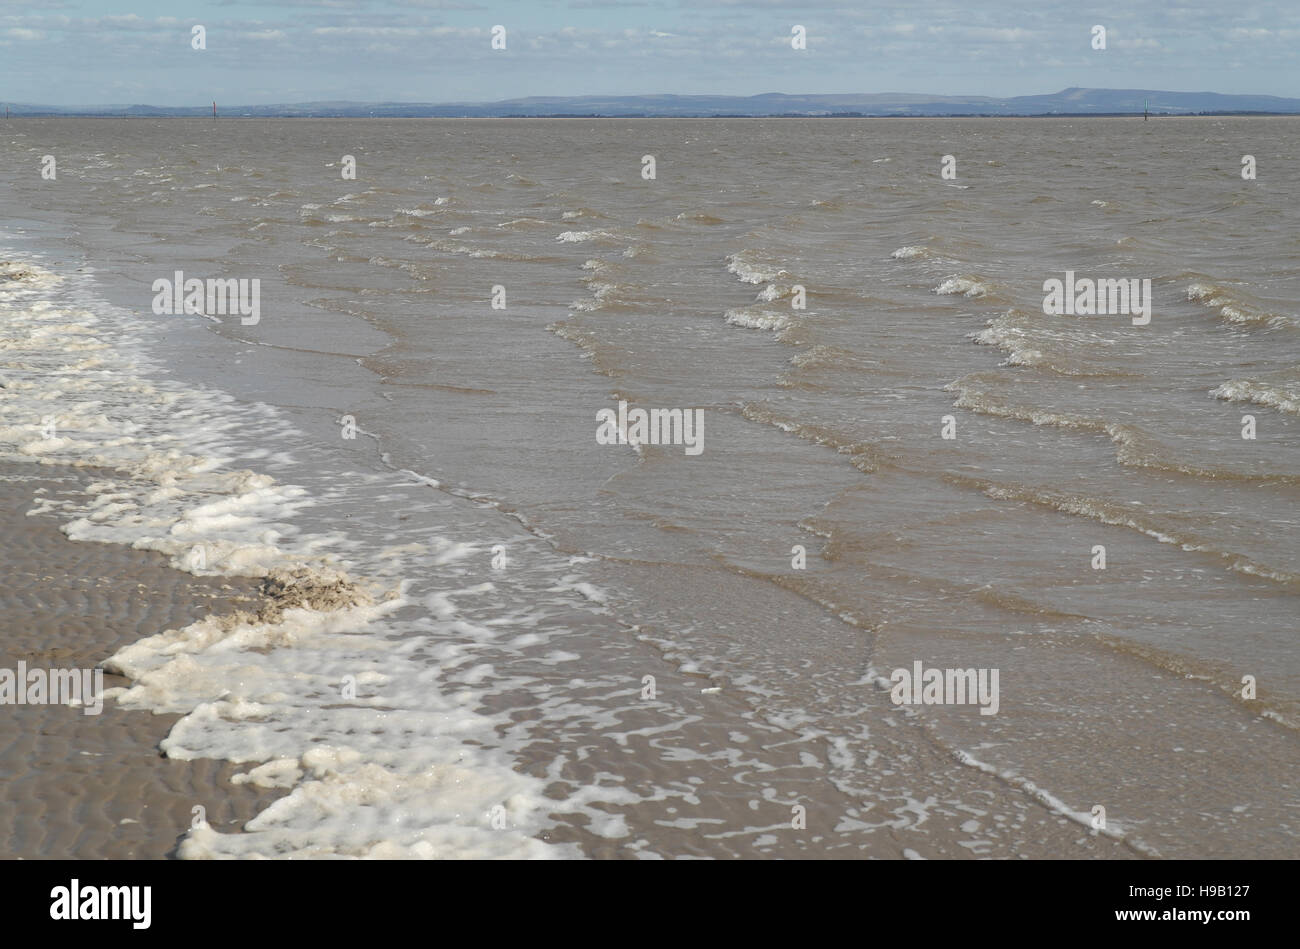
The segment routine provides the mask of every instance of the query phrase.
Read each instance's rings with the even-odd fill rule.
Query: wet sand
[[[109,699],[98,716],[67,705],[0,705],[0,856],[11,859],[161,858],[172,856],[179,837],[190,827],[195,805],[204,807],[208,824],[220,832],[233,833],[283,792],[231,785],[230,777],[246,768],[212,760],[180,761],[163,758],[157,747],[179,716],[122,711]],[[15,669],[21,660],[30,668],[93,668],[124,645],[169,628],[183,626],[213,612],[227,612],[255,601],[256,581],[196,578],[170,568],[161,555],[118,546],[72,542],[61,533],[56,516],[29,515],[36,491],[65,492],[98,475],[90,470],[3,464],[0,468],[0,567],[7,580],[0,592],[0,668]],[[104,688],[125,685],[127,680],[106,674]]]

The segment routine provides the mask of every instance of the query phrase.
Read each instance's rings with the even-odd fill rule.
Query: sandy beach
[[[122,711],[109,699],[98,716],[61,704],[0,707],[0,777],[5,791],[0,806],[0,855],[12,859],[157,859],[169,856],[193,819],[193,806],[202,806],[210,826],[226,833],[237,829],[281,793],[229,782],[232,775],[246,769],[216,760],[177,761],[161,756],[157,746],[179,716]],[[29,514],[37,492],[57,493],[74,489],[96,474],[94,470],[8,464],[0,468],[0,567],[7,581],[0,593],[0,615],[5,616],[0,667],[92,668],[121,647],[146,636],[257,602],[254,581],[197,578],[169,568],[161,555],[113,545],[71,542],[60,530],[57,517]],[[123,678],[105,675],[105,689],[124,684]]]

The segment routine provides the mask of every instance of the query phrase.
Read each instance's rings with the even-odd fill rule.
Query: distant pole
[[[213,117],[215,121],[217,118],[217,108],[214,100],[212,104],[213,106]]]

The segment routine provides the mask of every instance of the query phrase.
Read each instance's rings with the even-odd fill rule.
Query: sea
[[[1300,119],[1208,116],[1179,118],[765,119],[11,119],[0,125],[0,456],[32,471],[32,510],[59,516],[70,541],[149,549],[195,575],[256,577],[306,593],[242,622],[213,615],[181,630],[151,631],[103,663],[130,680],[108,699],[131,710],[182,715],[160,744],[166,756],[246,764],[239,780],[283,793],[237,834],[198,824],[182,837],[180,857],[831,858],[1295,857],[1300,851],[1300,648]],[[43,490],[41,466],[79,465],[97,476],[82,493]],[[194,306],[178,291],[201,281]]]

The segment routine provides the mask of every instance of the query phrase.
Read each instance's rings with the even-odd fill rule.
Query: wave
[[[1275,409],[1290,414],[1300,414],[1300,381],[1295,378],[1295,369],[1286,378],[1266,380],[1252,379],[1230,380],[1210,391],[1209,395],[1218,399],[1251,403]]]
[[[1242,695],[1241,672],[1222,660],[1188,656],[1172,652],[1147,643],[1143,643],[1102,632],[1094,632],[1093,637],[1106,648],[1124,655],[1135,657],[1151,665],[1184,678],[1198,679],[1209,684],[1221,694],[1258,714],[1292,730],[1300,730],[1300,721],[1295,718],[1297,704],[1274,692],[1263,698],[1248,699]]]
[[[1230,323],[1241,325],[1264,325],[1293,327],[1298,324],[1294,319],[1270,311],[1259,301],[1250,296],[1247,292],[1238,288],[1232,288],[1216,282],[1207,280],[1190,283],[1186,290],[1188,300],[1218,311],[1220,317]]]
[[[1102,365],[1088,365],[1080,361],[1071,361],[1059,352],[1046,351],[1068,348],[1081,354],[1082,358],[1103,359],[1107,348],[1114,345],[1114,339],[1087,329],[1086,324],[1048,323],[1041,314],[1013,308],[987,322],[986,328],[967,335],[973,342],[998,348],[1008,355],[1004,366],[1040,368],[1068,376],[1111,378],[1132,378],[1136,374]]]
[[[605,307],[613,294],[622,289],[619,284],[600,281],[589,278],[585,281],[592,292],[592,298],[588,300],[576,301],[569,305],[571,309],[587,312],[594,311]]]
[[[1171,457],[1166,449],[1151,436],[1134,425],[1115,422],[1100,418],[1074,415],[1008,402],[973,385],[970,376],[945,385],[945,390],[959,393],[953,405],[981,414],[1024,421],[1036,425],[1062,428],[1106,436],[1116,445],[1116,460],[1125,466],[1177,473],[1206,480],[1223,480],[1267,484],[1300,484],[1300,476],[1288,473],[1250,473],[1224,468],[1211,468],[1185,463]]]
[[[964,765],[991,775],[1020,790],[1043,805],[1050,811],[1061,815],[1086,828],[1093,828],[1091,811],[1076,811],[1055,795],[1014,771],[993,766],[979,759],[964,749],[949,747],[950,752],[955,760]],[[1097,829],[1098,833],[1122,842],[1136,852],[1149,857],[1160,857],[1159,851],[1151,845],[1130,835],[1128,830],[1112,819],[1107,821],[1105,828]]]
[[[673,219],[682,222],[699,224],[709,226],[713,226],[720,225],[725,223],[724,219],[702,212],[682,212]]]
[[[791,324],[791,317],[784,313],[756,307],[729,309],[724,316],[727,324],[755,329],[778,332],[788,328]]]
[[[613,241],[620,240],[619,236],[606,230],[598,230],[588,231],[565,231],[558,235],[555,240],[562,243],[579,243],[591,241]]]
[[[288,536],[277,521],[313,504],[304,490],[247,470],[223,470],[230,452],[220,448],[221,434],[232,430],[235,402],[231,397],[146,378],[140,369],[150,365],[137,354],[120,351],[115,326],[86,308],[14,299],[14,293],[0,293],[5,319],[4,349],[40,364],[39,374],[7,380],[0,393],[5,419],[31,419],[0,427],[0,454],[9,460],[107,469],[126,479],[128,490],[99,483],[89,489],[94,498],[63,531],[75,539],[114,541],[165,554],[174,568],[194,573],[264,576],[272,569],[304,567],[300,553],[289,554],[267,538]],[[68,355],[89,348],[97,351],[95,372],[84,372],[82,361]],[[261,420],[274,432],[268,409],[239,410],[269,417]],[[195,566],[195,546],[202,546],[201,566]],[[127,323],[144,333],[142,322]],[[142,424],[141,417],[160,420]]]
[[[1113,526],[1121,526],[1148,536],[1164,544],[1175,545],[1186,551],[1204,553],[1218,558],[1232,571],[1271,580],[1292,587],[1300,587],[1300,575],[1263,564],[1243,554],[1223,549],[1183,528],[1173,526],[1160,520],[1158,516],[1135,512],[1131,507],[1107,499],[1020,485],[994,482],[968,475],[945,473],[942,478],[950,483],[978,490],[993,499],[1029,503],[1061,512],[1084,517]]]
[[[1009,356],[1003,365],[1030,367],[1048,365],[1049,361],[1043,352],[1030,343],[1028,333],[1021,328],[996,321],[990,321],[988,328],[969,335],[968,338],[981,345],[990,345],[1001,349]]]
[[[832,449],[837,453],[848,456],[849,463],[863,473],[874,473],[888,463],[889,459],[880,446],[873,443],[849,438],[824,426],[801,421],[776,411],[762,403],[747,403],[742,408],[742,416],[749,420],[769,425],[794,435],[806,441]]]
[[[552,259],[476,247],[464,243],[438,238],[423,239],[413,234],[410,239],[415,242],[442,252],[470,257],[477,259],[490,259],[520,262],[533,262],[548,261]]]
[[[769,283],[756,295],[756,301],[761,303],[766,302],[774,302],[793,295],[793,285],[784,285],[776,283]]]
[[[544,221],[536,218],[524,217],[497,224],[498,228],[512,230],[520,230],[544,228],[552,226],[550,222]]]
[[[756,251],[742,250],[727,257],[727,270],[738,278],[741,282],[755,284],[769,282],[791,276],[788,272],[769,260],[765,259]]]
[[[932,292],[941,295],[959,295],[969,298],[982,298],[990,293],[990,286],[978,278],[962,275],[952,275],[942,281],[940,285],[934,288]]]
[[[834,368],[850,363],[854,358],[855,354],[850,350],[840,347],[819,344],[798,353],[791,358],[790,363],[797,368],[804,369]]]

